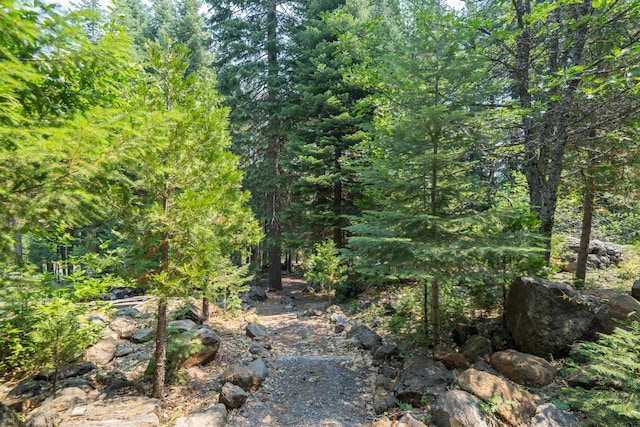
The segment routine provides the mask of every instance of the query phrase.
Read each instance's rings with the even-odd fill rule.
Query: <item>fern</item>
[[[605,425],[613,427],[636,426],[640,424],[640,324],[635,321],[615,329],[611,335],[601,334],[598,342],[592,343],[586,343],[579,349],[574,351],[574,355],[585,358],[590,362],[583,368],[595,380],[595,387],[589,391],[579,388],[572,390],[566,390],[566,398],[571,406],[588,414],[590,425]]]

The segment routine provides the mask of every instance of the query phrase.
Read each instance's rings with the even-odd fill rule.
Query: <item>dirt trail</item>
[[[257,321],[267,327],[272,359],[269,364],[270,374],[260,389],[251,395],[241,410],[231,415],[229,425],[244,427],[298,426],[303,427],[327,426],[336,427],[361,427],[373,425],[374,415],[371,403],[376,371],[372,366],[370,356],[354,348],[349,340],[345,339],[345,332],[337,333],[327,314],[314,317],[298,316],[298,313],[288,313],[293,299],[299,311],[326,306],[327,297],[303,292],[307,285],[303,280],[295,278],[283,278],[284,291],[269,294],[269,299],[256,307]]]

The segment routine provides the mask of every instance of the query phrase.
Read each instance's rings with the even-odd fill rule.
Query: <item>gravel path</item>
[[[258,391],[252,393],[243,407],[230,415],[229,425],[241,427],[314,427],[319,426],[342,427],[363,427],[372,425],[375,417],[372,405],[372,397],[375,386],[376,369],[372,365],[370,355],[353,348],[351,341],[345,338],[345,332],[337,333],[326,317],[298,317],[294,314],[287,314],[277,310],[278,299],[271,298],[266,302],[269,306],[258,307],[258,321],[266,326],[268,333],[267,341],[271,344],[273,360],[267,363],[270,369],[269,376]]]

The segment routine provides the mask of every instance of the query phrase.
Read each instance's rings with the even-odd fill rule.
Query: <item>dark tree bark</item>
[[[153,387],[152,392],[154,398],[163,399],[164,393],[166,370],[167,327],[167,301],[161,298],[158,304],[155,346],[155,364],[153,378]]]
[[[593,211],[594,203],[594,196],[593,185],[587,181],[585,184],[585,192],[583,202],[583,216],[582,221],[580,243],[577,260],[576,273],[576,281],[579,287],[585,286],[586,278],[586,271],[588,256],[588,251],[592,226]]]
[[[210,315],[210,301],[207,297],[203,297],[202,302],[202,310],[203,322],[208,322]]]

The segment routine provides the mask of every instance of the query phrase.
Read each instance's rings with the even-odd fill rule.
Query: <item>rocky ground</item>
[[[329,304],[326,296],[316,292],[298,277],[286,277],[283,291],[268,292],[256,287],[245,299],[251,306],[240,318],[226,319],[219,309],[202,325],[196,309],[180,309],[185,301],[175,301],[171,312],[181,314],[169,326],[201,341],[202,350],[179,363],[180,368],[163,401],[150,399],[150,378],[145,372],[153,350],[153,299],[140,302],[136,308],[121,308],[109,319],[98,319],[108,324],[106,337],[87,352],[87,362],[66,368],[59,377],[60,389],[55,398],[51,397],[51,375],[38,375],[20,382],[0,384],[0,427],[19,425],[6,409],[16,410],[26,426],[94,427],[115,425],[127,427],[319,426],[356,427],[487,426],[578,427],[580,414],[570,414],[550,402],[558,388],[567,386],[567,379],[558,374],[563,362],[557,358],[552,364],[540,357],[556,347],[541,347],[541,342],[560,348],[579,338],[576,327],[561,331],[551,319],[577,325],[577,319],[593,325],[594,310],[616,316],[631,309],[640,312],[640,304],[629,295],[623,294],[596,301],[593,296],[574,295],[568,286],[530,278],[513,284],[510,298],[519,302],[506,305],[538,317],[511,320],[513,335],[501,325],[464,325],[453,334],[459,343],[436,347],[427,354],[402,350],[380,331],[381,319],[368,319],[350,312],[348,308]],[[524,348],[530,335],[538,338],[527,354],[511,350],[514,338]],[[378,296],[359,305],[377,304],[388,313],[394,309]],[[522,304],[544,309],[537,310],[521,308]]]

